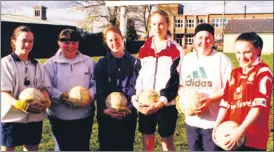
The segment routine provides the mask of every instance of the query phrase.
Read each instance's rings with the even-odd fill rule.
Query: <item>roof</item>
[[[273,33],[273,19],[242,19],[240,20],[229,20],[225,27],[224,33],[241,33],[248,32],[265,33]]]
[[[58,25],[60,25],[60,24],[52,22],[45,20],[41,20],[40,18],[36,17],[29,17],[20,15],[6,14],[1,14],[1,22],[3,21],[10,22],[14,22],[27,23],[42,24]]]
[[[246,16],[247,15],[254,14],[259,15],[262,14],[260,15],[269,14],[274,14],[270,12],[261,13],[263,12],[255,13],[257,12],[252,12],[250,13],[246,13]],[[245,13],[225,13],[225,15],[244,15]],[[211,13],[209,14],[207,15],[222,15],[224,14],[216,13]]]
[[[40,5],[38,6],[34,6],[33,9],[41,9],[39,8],[47,9],[47,7]]]

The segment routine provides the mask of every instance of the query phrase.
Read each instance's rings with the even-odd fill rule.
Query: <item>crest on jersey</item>
[[[252,72],[248,78],[248,81],[253,81],[255,77],[256,73],[254,71],[253,74]]]

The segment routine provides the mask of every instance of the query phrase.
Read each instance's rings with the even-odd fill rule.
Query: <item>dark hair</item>
[[[202,31],[206,31],[212,34],[214,38],[214,27],[210,24],[206,23],[202,23],[198,25],[197,25],[195,29],[195,36],[198,32]]]
[[[80,36],[79,36],[78,32],[75,31],[75,30],[67,28],[67,29],[62,30],[59,35],[58,38],[58,39],[60,42],[69,41],[78,41],[80,40]]]
[[[263,41],[259,35],[258,35],[254,32],[245,32],[247,33],[243,33],[238,36],[235,41],[235,42],[238,41],[246,41],[251,43],[256,48],[260,48],[260,54],[259,52],[258,56],[261,56],[261,52],[263,47]]]
[[[18,35],[22,32],[29,32],[33,33],[31,29],[27,26],[18,26],[14,31],[12,36],[11,37],[11,46],[13,51],[15,51],[16,48],[15,43],[16,40]]]

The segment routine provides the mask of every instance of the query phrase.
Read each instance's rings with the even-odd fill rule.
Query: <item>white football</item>
[[[188,116],[192,116],[195,115],[195,111],[200,105],[201,107],[201,100],[207,97],[207,95],[206,94],[191,90],[180,91],[179,98],[177,104],[178,109],[183,113]]]
[[[89,90],[84,87],[80,86],[74,86],[76,87],[72,87],[68,92],[68,96],[71,98],[76,99],[78,99],[74,101],[77,101],[77,105],[79,105],[79,107],[85,107],[89,105],[91,101],[91,97],[89,91]]]
[[[224,143],[226,140],[226,139],[225,135],[238,128],[239,125],[236,122],[232,121],[226,121],[222,123],[216,128],[215,137],[217,143],[216,144],[220,147],[225,150],[236,150],[242,146],[244,144],[245,140],[245,136],[243,135],[240,139],[238,143],[233,147],[230,149],[227,148],[224,144]]]

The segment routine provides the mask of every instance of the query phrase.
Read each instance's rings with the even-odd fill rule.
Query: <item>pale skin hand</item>
[[[123,119],[124,118],[126,114],[122,112],[120,112],[114,109],[108,108],[104,110],[104,114],[105,114],[109,116],[116,119]]]
[[[43,88],[44,89],[40,89],[40,90],[43,94],[44,95],[44,99],[50,100],[49,95],[47,90]],[[44,106],[43,111],[47,111],[46,110],[48,107],[47,102],[43,102],[42,100],[42,102]]]
[[[200,101],[202,104],[201,106],[196,109],[194,113],[197,114],[204,113],[202,112],[206,111],[207,108],[208,110],[209,105],[214,102],[220,101],[222,97],[223,93],[222,89],[221,91],[217,92],[214,94],[208,97],[203,99]]]
[[[203,113],[207,108],[208,110],[209,105],[212,103],[212,99],[208,98],[206,98],[200,101],[202,104],[201,106],[196,109],[195,110],[194,114],[198,114]]]
[[[227,140],[224,144],[228,149],[232,149],[238,142],[243,134],[244,134],[245,130],[242,129],[244,128],[240,128],[240,127],[234,130],[230,133],[226,134],[225,136]]]
[[[146,115],[145,111],[146,113],[146,109],[144,109],[148,106],[144,105],[143,105],[135,100],[133,101],[133,105],[137,110],[137,111],[142,113]]]
[[[156,102],[158,103],[154,103],[147,107],[145,107],[145,111],[147,114],[148,115],[156,112],[162,108],[163,106],[164,108],[164,103],[162,102]]]
[[[258,119],[261,114],[263,110],[262,108],[254,107],[252,108],[251,108],[248,114],[243,122],[235,131],[228,135],[228,139],[231,139],[227,142],[226,146],[229,148],[233,147],[238,141],[243,134],[247,129],[250,126]]]
[[[146,115],[148,115],[156,112],[162,108],[163,106],[164,108],[164,103],[162,102],[157,102],[155,103],[154,103],[150,105],[140,105],[139,109],[137,110],[140,112]]]

